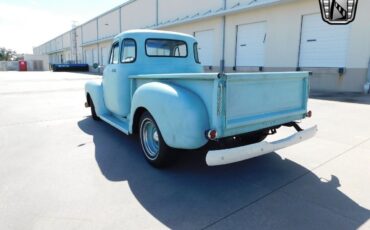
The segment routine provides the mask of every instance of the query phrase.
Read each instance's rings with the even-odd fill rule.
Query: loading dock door
[[[92,49],[93,63],[92,64],[98,63],[98,50],[95,48]]]
[[[104,47],[102,48],[101,49],[102,61],[102,65],[106,66],[108,64],[109,54],[110,48],[108,47]]]
[[[236,66],[264,66],[265,54],[266,30],[266,22],[260,22],[256,23],[241,25],[238,26],[236,57]]]
[[[205,66],[210,66],[214,65],[213,56],[214,56],[213,52],[214,48],[214,30],[209,30],[205,31],[195,32],[195,36],[198,42],[198,51],[199,59],[202,65]]]
[[[93,62],[93,55],[92,50],[85,50],[85,61],[88,65],[92,66]]]
[[[320,14],[314,14],[312,15],[306,15],[303,17],[300,49],[299,66],[302,67],[345,67],[347,53],[349,34],[349,25],[330,25],[324,22],[323,21]]]

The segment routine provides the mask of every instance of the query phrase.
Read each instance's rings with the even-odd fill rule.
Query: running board
[[[245,160],[270,153],[275,151],[281,149],[288,147],[292,145],[297,144],[311,138],[316,134],[318,130],[317,126],[315,126],[310,128],[296,133],[286,138],[276,141],[270,143],[270,142],[263,141],[258,143],[245,146],[228,149],[210,151],[206,157],[206,163],[210,166],[214,166],[228,164]]]
[[[128,122],[123,121],[125,120],[118,119],[118,118],[111,115],[102,115],[98,117],[100,118],[104,121],[121,131],[126,134],[128,134]]]

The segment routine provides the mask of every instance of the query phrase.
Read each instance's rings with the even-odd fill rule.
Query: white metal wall
[[[251,5],[249,4],[253,3],[253,0],[227,0],[227,8],[233,8],[246,5]],[[270,0],[256,0],[256,2],[261,3],[269,1]]]
[[[116,10],[105,15],[99,18],[98,21],[99,34],[98,37],[99,39],[103,39],[111,37],[117,35],[120,31],[119,12],[118,8],[117,10]]]
[[[50,51],[54,51],[57,50],[57,46],[56,39],[55,39],[51,41],[50,47]]]
[[[347,88],[353,77],[360,81],[364,74],[357,72],[366,70],[370,52],[370,32],[368,25],[370,18],[368,11],[370,5],[370,1],[361,2],[354,22],[349,25],[347,32],[336,30],[330,31],[323,27],[318,34],[310,28],[317,28],[328,25],[321,23],[320,9],[317,1],[309,0],[278,2],[261,7],[255,7],[259,4],[274,1],[270,0],[227,0],[227,9],[240,11],[226,15],[225,56],[226,70],[230,71],[236,63],[241,66],[262,66],[281,70],[292,70],[298,65],[302,67],[347,67],[346,73],[352,77],[344,77],[338,80],[335,75],[338,71],[332,71],[334,84],[342,84],[341,88]],[[214,44],[206,54],[200,51],[201,58],[204,66],[213,62],[212,66],[218,67],[222,56],[223,21],[221,16],[198,19],[196,18],[209,15],[221,9],[223,5],[224,0],[159,0],[159,22],[162,29],[187,33],[192,35],[196,32],[214,30],[213,40],[209,37],[200,46],[202,50],[205,45]],[[122,30],[155,26],[156,22],[156,0],[136,0],[121,6],[77,28],[78,55],[80,60],[85,56],[82,47],[87,50],[86,45],[95,46],[99,54],[99,63],[104,62],[105,45],[102,44],[110,41],[104,37],[114,33],[111,29],[119,27],[113,26],[115,22],[122,25]],[[266,21],[266,31],[267,35],[264,52],[259,52],[261,54],[259,59],[250,60],[246,57],[237,57],[237,47],[241,44],[236,44],[237,36],[236,29],[238,25],[243,25]],[[37,49],[41,53],[53,53],[51,60],[57,59],[62,50],[55,54],[60,46],[59,38],[54,38]],[[308,18],[309,14],[316,14],[316,20],[322,24],[315,26],[315,22],[310,23]],[[320,37],[325,34],[331,34],[328,42],[324,42],[326,38]],[[317,37],[316,42],[308,42],[313,34]],[[333,42],[334,37],[340,37],[342,44],[338,44],[338,40]],[[245,55],[251,52],[255,57],[258,52],[252,51],[244,52]],[[97,34],[96,19],[99,24],[99,38]],[[121,21],[113,19],[121,14]],[[351,74],[351,68],[356,70],[356,74]],[[352,91],[358,90],[359,86],[354,86]],[[341,39],[348,33],[347,40]],[[251,6],[247,11],[241,8]],[[201,34],[197,36],[202,41]],[[80,42],[83,37],[85,42]],[[106,27],[106,21],[110,21]],[[102,41],[96,41],[97,37]],[[340,30],[346,29],[341,26]],[[84,33],[81,33],[83,27]]]
[[[82,46],[82,29],[81,27],[77,27],[76,30],[76,35],[77,51],[77,61],[79,62],[83,62],[83,54],[81,44]]]
[[[181,0],[159,0],[159,5],[158,9],[159,13],[159,23],[165,23],[169,20],[172,21],[177,19],[181,19],[186,17],[189,18],[210,14],[222,8],[223,6],[223,0],[211,0],[213,1],[205,0],[185,0],[187,1]]]
[[[91,49],[86,49],[88,50],[84,50],[84,54],[85,58],[84,58],[86,63],[90,65],[94,64],[93,63],[93,53]]]
[[[56,48],[54,49],[58,50],[61,50],[63,47],[63,36],[60,36],[56,38]]]
[[[99,63],[102,65],[106,66],[108,62],[110,49],[111,45],[111,42],[107,41],[109,42],[106,42],[99,44],[100,50],[100,58]]]
[[[95,63],[99,63],[98,54],[98,49],[97,48],[93,48],[92,50],[93,60],[93,65]]]
[[[133,29],[144,28],[142,27],[152,26],[156,24],[156,0],[139,0],[131,3],[121,8],[122,26],[122,31]]]
[[[108,64],[109,56],[110,48],[108,47],[102,47],[101,50],[101,55],[102,57],[101,64],[105,66]]]
[[[70,48],[71,44],[70,45],[71,41],[70,32],[68,32],[62,35],[63,42],[62,40],[63,49],[64,48]]]
[[[96,40],[97,38],[97,24],[96,19],[82,26],[83,39],[83,43],[91,42]]]

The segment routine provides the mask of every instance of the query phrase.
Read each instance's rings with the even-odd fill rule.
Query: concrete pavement
[[[83,74],[39,72],[20,73],[16,72],[0,72],[0,229],[182,229],[370,229],[370,104],[349,103],[312,99],[309,103],[314,115],[312,119],[305,120],[302,125],[306,127],[315,124],[319,124],[319,132],[315,138],[295,146],[244,162],[218,167],[206,167],[203,156],[196,153],[181,154],[179,163],[167,170],[156,170],[146,163],[136,138],[127,136],[105,123],[92,121],[88,109],[83,108],[84,98],[83,87],[85,82],[100,77]],[[292,129],[284,128],[270,140],[292,133]]]

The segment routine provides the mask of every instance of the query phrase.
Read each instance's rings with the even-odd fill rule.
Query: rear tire
[[[97,115],[96,113],[94,104],[91,98],[89,96],[89,103],[91,111],[92,118],[97,121],[100,121],[101,120]]]
[[[141,117],[139,124],[140,140],[141,146],[145,156],[146,160],[153,166],[157,168],[162,168],[168,166],[173,163],[174,157],[176,150],[168,146],[164,141],[160,131],[155,121],[149,112],[144,112]]]

